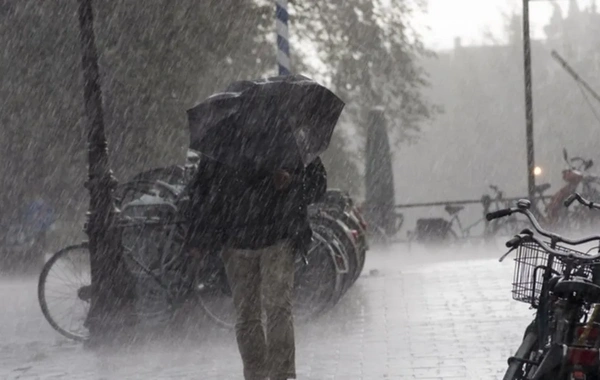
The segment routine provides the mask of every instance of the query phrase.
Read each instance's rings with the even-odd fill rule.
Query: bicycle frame
[[[160,276],[164,273],[168,266],[173,264],[175,260],[182,257],[182,251],[173,249],[177,228],[187,224],[181,221],[162,221],[157,219],[135,218],[126,217],[120,220],[116,228],[120,229],[122,233],[128,228],[162,227],[167,229],[163,246],[159,257],[160,273],[156,274],[153,270],[139,260],[132,254],[128,254],[128,258],[132,260],[144,273],[148,275],[162,288],[166,291],[169,296],[169,303],[175,298],[171,291],[169,285],[164,283]],[[173,256],[169,261],[169,254]]]
[[[546,267],[544,269],[543,279],[539,302],[536,313],[536,324],[538,328],[538,343],[539,349],[543,349],[545,344],[543,337],[546,337],[548,332],[549,314],[550,310],[549,295],[549,289],[548,285],[552,276],[552,269],[554,262],[554,255],[549,255]],[[556,241],[551,241],[551,248],[556,250]]]
[[[462,226],[462,224],[458,215],[458,213],[454,215],[450,218],[450,219],[448,227],[451,230],[454,225],[454,223],[457,223],[459,232],[461,237],[465,237],[461,234],[463,233]]]
[[[455,221],[457,223],[461,238],[468,238],[471,236],[470,232],[472,228],[482,223],[485,219],[485,217],[483,217],[479,219],[475,222],[471,224],[466,227],[463,227],[458,214],[456,214],[451,218],[450,223],[450,227],[451,229],[454,224]]]

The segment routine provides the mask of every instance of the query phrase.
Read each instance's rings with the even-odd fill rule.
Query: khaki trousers
[[[237,342],[243,363],[245,380],[262,380],[269,378],[273,380],[288,379],[295,379],[295,347],[292,311],[292,301],[294,278],[294,259],[293,248],[286,239],[272,246],[256,250],[226,249],[222,255],[237,314],[236,333]],[[266,317],[265,327],[262,323],[263,310]]]

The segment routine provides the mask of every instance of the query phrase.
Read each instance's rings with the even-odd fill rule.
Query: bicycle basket
[[[514,300],[527,303],[533,306],[538,306],[543,280],[543,276],[548,267],[548,253],[535,242],[526,242],[519,247],[515,258],[515,265],[512,294]],[[556,256],[552,264],[552,270],[559,275],[563,273],[565,264]],[[588,265],[584,266],[579,266],[576,270],[583,270],[583,275],[589,279],[591,276],[591,267]],[[581,255],[586,255],[584,253],[560,246],[556,246],[555,250],[561,251],[567,253],[575,253]]]

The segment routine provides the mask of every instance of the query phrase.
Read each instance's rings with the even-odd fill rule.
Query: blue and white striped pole
[[[287,0],[275,0],[276,4],[276,20],[277,42],[277,63],[279,71],[279,75],[291,75],[289,40],[288,25],[289,16],[287,4]]]

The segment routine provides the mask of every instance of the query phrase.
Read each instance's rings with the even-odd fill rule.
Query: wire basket
[[[530,304],[534,307],[538,305],[542,287],[544,274],[548,267],[549,254],[535,242],[527,242],[520,245],[515,258],[515,265],[512,294],[514,300]],[[591,265],[577,266],[573,272],[585,277],[591,280],[592,274]],[[555,257],[552,264],[552,270],[557,275],[563,274],[565,266],[560,257]],[[564,247],[560,246],[556,246],[555,250],[567,253],[575,253],[581,255],[587,255],[587,254]]]

